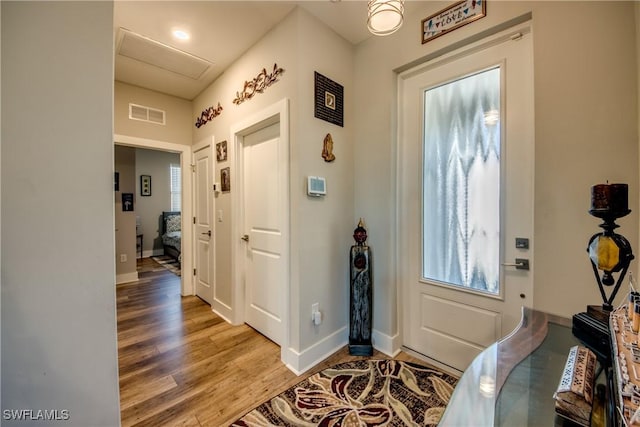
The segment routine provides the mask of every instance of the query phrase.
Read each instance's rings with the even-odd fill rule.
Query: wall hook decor
[[[242,92],[236,92],[236,97],[233,101],[234,104],[239,105],[243,102],[252,98],[257,93],[263,93],[265,89],[272,85],[273,83],[277,82],[279,77],[285,70],[274,64],[273,71],[268,74],[265,68],[255,78],[250,81],[245,81]]]

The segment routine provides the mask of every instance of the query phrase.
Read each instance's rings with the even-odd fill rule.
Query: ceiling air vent
[[[140,105],[129,103],[129,119],[143,121],[158,124],[165,125],[165,111],[152,108]]]

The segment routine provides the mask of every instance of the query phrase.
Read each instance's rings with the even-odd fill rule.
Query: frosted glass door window
[[[500,66],[444,84],[424,90],[423,201],[422,266],[423,278],[446,284],[493,294],[499,294],[500,256],[500,184],[501,180],[500,89]]]

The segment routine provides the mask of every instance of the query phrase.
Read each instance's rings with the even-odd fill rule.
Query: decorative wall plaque
[[[422,44],[427,42],[483,17],[486,15],[486,0],[462,0],[422,20]]]
[[[273,83],[277,82],[279,77],[285,71],[274,63],[273,71],[268,74],[265,68],[251,81],[245,81],[242,92],[236,92],[236,97],[233,101],[234,104],[239,105],[243,102],[252,98],[257,93],[263,93],[265,89],[272,85]]]
[[[344,102],[343,95],[343,86],[315,71],[315,102],[314,115],[315,117],[343,127]]]
[[[212,120],[216,117],[220,115],[223,109],[219,102],[218,103],[216,109],[212,106],[202,111],[201,116],[197,120],[195,124],[196,127],[199,128],[203,125]]]

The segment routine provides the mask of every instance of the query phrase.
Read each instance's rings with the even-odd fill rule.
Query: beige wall
[[[193,117],[198,116],[203,109],[221,102],[223,113],[194,132],[194,143],[213,134],[216,142],[227,140],[229,144],[229,160],[216,166],[216,178],[222,167],[232,166],[232,192],[218,195],[215,209],[223,212],[224,222],[216,222],[216,273],[215,298],[226,305],[231,303],[231,259],[228,249],[231,244],[232,211],[233,183],[237,181],[233,167],[233,142],[229,130],[233,124],[285,98],[290,100],[290,183],[291,287],[290,304],[292,316],[289,344],[295,351],[303,353],[311,346],[331,336],[344,345],[348,308],[348,254],[353,228],[353,133],[353,50],[349,44],[303,10],[295,10],[284,21],[244,55],[209,88],[193,101]],[[315,70],[345,86],[345,124],[344,128],[313,118],[314,74]],[[246,80],[252,80],[264,67],[270,72],[275,62],[286,70],[279,81],[252,99],[237,106],[231,102]],[[321,175],[327,179],[328,195],[320,200],[306,196],[306,177],[310,175]],[[322,142],[327,133],[331,133],[335,141],[334,150],[337,159],[329,165],[321,158]],[[311,325],[311,305],[317,301],[325,315],[323,324],[316,328]]]
[[[289,98],[291,109],[291,133],[295,133],[295,118],[297,114],[296,81],[297,71],[296,56],[290,46],[295,33],[295,21],[288,19],[262,38],[252,49],[229,68],[220,78],[193,101],[192,117],[199,117],[202,111],[211,106],[217,106],[218,101],[223,108],[222,113],[199,128],[194,128],[193,141],[196,143],[213,136],[216,142],[227,140],[228,152],[227,161],[216,163],[214,181],[220,182],[220,169],[233,166],[234,152],[234,143],[229,132],[233,124],[285,98]],[[215,210],[222,212],[223,222],[215,221],[214,232],[216,249],[214,299],[213,307],[218,309],[222,305],[232,306],[231,261],[231,234],[233,213],[231,209],[233,196],[235,195],[234,186],[237,181],[235,168],[231,167],[231,192],[218,194],[215,199]],[[271,86],[262,94],[257,95],[249,101],[238,105],[232,104],[237,92],[242,91],[244,81],[253,79],[265,67],[270,73],[275,62],[285,70],[279,81]]]
[[[591,185],[608,180],[629,183],[631,191],[629,203],[633,213],[620,221],[620,232],[630,240],[632,247],[638,248],[638,139],[637,80],[634,11],[633,2],[580,2],[577,10],[577,2],[491,2],[486,17],[423,45],[418,31],[421,19],[443,7],[448,3],[406,2],[407,14],[403,28],[392,36],[368,39],[356,49],[355,73],[356,123],[355,148],[360,160],[356,166],[355,181],[356,213],[369,212],[370,242],[376,253],[374,268],[374,329],[391,336],[399,334],[395,301],[397,292],[394,253],[394,165],[396,83],[395,72],[455,43],[529,13],[533,15],[536,134],[535,181],[534,282],[534,304],[536,308],[569,317],[590,304],[600,304],[600,298],[586,253],[586,245],[591,235],[599,231],[598,222],[588,214]],[[602,27],[610,28],[605,32],[593,31]]]
[[[139,148],[136,151],[135,173],[136,203],[136,215],[140,216],[141,230],[143,236],[144,250],[143,254],[145,257],[164,254],[161,237],[162,225],[161,221],[162,211],[171,211],[170,178],[170,164],[180,164],[180,154]],[[152,180],[152,195],[144,197],[140,195],[140,175],[150,175]]]
[[[119,191],[114,191],[115,203],[115,241],[116,249],[115,253],[116,279],[117,283],[137,280],[136,245],[136,216],[138,208],[138,200],[136,191],[135,170],[136,156],[135,149],[129,147],[115,146],[114,151],[114,159],[115,169],[119,174]],[[134,196],[134,211],[122,211],[122,193],[132,193]],[[121,255],[125,255],[127,260],[121,262]]]
[[[191,102],[186,100],[116,81],[114,89],[114,125],[115,133],[118,134],[186,145],[191,145],[192,129],[195,128],[195,120],[191,114]],[[129,119],[129,103],[141,105],[165,111],[166,124],[162,125]]]
[[[120,419],[119,409],[115,301],[113,160],[113,6],[111,2],[3,2],[2,7],[2,195],[2,308],[2,365],[1,388],[3,409],[67,410],[71,419],[60,424],[83,426],[118,426]],[[24,425],[30,422],[2,420],[2,425]]]
[[[586,245],[590,236],[601,230],[597,226],[601,221],[586,214],[590,204],[590,186],[608,181],[629,183],[630,189],[629,204],[632,214],[616,222],[622,227],[616,231],[626,236],[638,254],[638,240],[639,209],[638,202],[638,79],[633,2],[614,3],[586,2],[580,6],[580,13],[569,19],[575,9],[572,3],[537,4],[534,10],[534,41],[536,104],[536,135],[535,288],[535,307],[566,316],[583,310],[586,304],[597,304],[600,299],[586,253]],[[607,27],[606,37],[591,30],[598,27]],[[631,270],[637,273],[638,262],[634,260]]]
[[[638,73],[640,74],[640,2],[635,2],[635,15],[636,37],[636,65]],[[637,84],[638,88],[637,108],[638,110],[638,132],[639,148],[640,146],[640,79]],[[640,248],[637,248],[638,254],[637,252],[636,256],[640,256]],[[640,274],[637,274],[633,277],[637,280]],[[640,187],[636,193],[640,194]],[[640,173],[640,168],[638,168],[638,173]],[[640,235],[638,240],[640,243]],[[640,265],[640,263],[636,263],[636,265]],[[640,147],[639,150],[640,153]],[[640,158],[639,161],[640,164]]]

